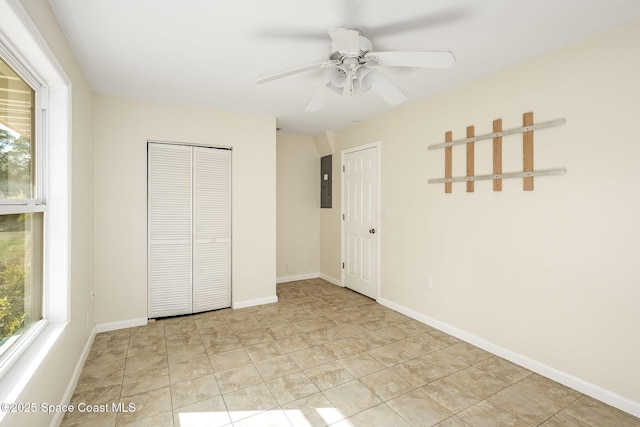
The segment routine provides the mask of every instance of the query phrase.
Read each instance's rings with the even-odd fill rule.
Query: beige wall
[[[340,235],[341,231],[340,216],[341,197],[340,186],[340,173],[335,171],[340,171],[340,154],[338,149],[333,155],[332,159],[333,163],[332,168],[334,172],[333,176],[332,199],[332,208],[328,209],[322,209],[320,216],[320,274],[325,278],[337,284],[341,283],[341,251]]]
[[[82,71],[78,65],[46,0],[23,0],[23,6],[64,70],[72,85],[71,162],[71,204],[70,319],[61,337],[16,401],[58,404],[64,401],[66,393],[72,391],[70,382],[93,331],[94,319],[94,310],[90,295],[94,280],[93,249],[93,170],[92,166],[93,150],[93,93]],[[8,425],[20,425],[39,426],[49,425],[54,415],[38,412],[34,414],[10,414],[2,421]]]
[[[314,140],[307,136],[277,134],[277,163],[276,167],[277,185],[277,227],[277,240],[276,273],[279,281],[286,281],[308,276],[318,276],[320,269],[320,159]]]
[[[379,140],[382,144],[381,191],[382,209],[388,211],[389,219],[381,222],[381,297],[387,301],[449,326],[568,379],[597,395],[629,410],[640,411],[640,342],[637,338],[640,321],[640,200],[638,196],[640,145],[636,127],[640,87],[640,21],[614,31],[483,78],[336,133],[336,162],[343,149]],[[464,137],[466,125],[476,125],[476,134],[490,133],[492,120],[502,117],[504,128],[519,127],[523,112],[534,111],[536,122],[560,118],[568,120],[564,126],[535,133],[535,168],[567,167],[567,176],[535,178],[535,192],[522,192],[522,180],[505,180],[503,192],[493,192],[491,181],[477,182],[475,194],[465,193],[465,183],[454,184],[453,194],[444,195],[443,186],[426,184],[429,178],[444,177],[444,150],[428,151],[426,146],[444,141],[444,131],[453,130],[454,139]],[[322,235],[332,235],[332,246],[322,245],[321,273],[339,277],[339,175],[335,175],[334,209],[321,218]],[[521,166],[521,136],[512,136],[504,140],[504,171],[517,171]],[[491,141],[476,143],[476,174],[491,173]],[[465,148],[459,145],[453,152],[454,175],[464,175]],[[425,276],[433,276],[433,290],[424,289]]]
[[[147,140],[173,141],[233,147],[232,158],[232,301],[234,305],[255,301],[275,298],[275,253],[276,243],[275,220],[275,170],[276,156],[274,119],[208,109],[155,103],[96,94],[95,115],[95,206],[96,324],[125,325],[129,320],[147,318],[147,201],[146,152]]]

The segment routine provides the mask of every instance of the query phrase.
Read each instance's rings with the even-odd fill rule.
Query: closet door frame
[[[194,290],[194,253],[195,237],[196,233],[194,219],[195,214],[194,199],[195,190],[194,186],[195,178],[195,148],[216,149],[225,150],[229,151],[228,167],[229,189],[228,199],[229,205],[228,221],[229,233],[229,248],[228,261],[229,289],[228,303],[227,307],[231,307],[232,295],[231,256],[232,250],[231,246],[232,216],[231,208],[232,202],[231,196],[232,176],[232,147],[219,145],[209,145],[169,141],[147,140],[147,245],[147,292],[148,318],[158,318],[162,317],[186,314],[195,313]],[[191,200],[190,213],[190,226],[191,230],[190,239],[190,248],[191,270],[189,276],[191,287],[189,295],[190,303],[190,309],[187,311],[165,310],[152,312],[152,268],[151,258],[152,254],[151,235],[151,196],[150,191],[151,181],[150,148],[152,146],[177,146],[176,149],[189,149],[191,154],[190,169],[190,189],[189,191]]]

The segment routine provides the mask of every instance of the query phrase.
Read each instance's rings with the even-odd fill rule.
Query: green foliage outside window
[[[15,198],[20,199],[32,197],[32,142],[23,136],[16,136],[6,129],[0,128],[0,198]]]
[[[25,289],[29,265],[24,257],[29,245],[27,232],[15,230],[21,226],[24,231],[24,214],[20,215],[3,215],[0,219],[0,345],[9,337],[13,336],[25,323],[28,312],[25,308]]]
[[[29,230],[25,229],[26,223],[24,214],[0,215],[0,346],[8,338],[16,334],[25,324],[30,324],[29,313],[29,301],[25,297],[25,290],[29,286],[28,282],[30,263],[30,251]],[[32,179],[31,150],[31,141],[21,136],[17,136],[5,129],[0,128],[0,198],[13,199],[30,198],[32,193],[31,186]]]

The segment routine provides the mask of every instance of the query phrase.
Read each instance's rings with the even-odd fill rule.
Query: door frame
[[[341,206],[340,213],[341,235],[340,239],[341,253],[341,283],[342,287],[346,287],[345,278],[345,224],[344,217],[345,213],[344,209],[345,203],[345,156],[350,153],[375,148],[378,157],[377,170],[377,195],[378,202],[376,208],[376,230],[378,237],[377,253],[375,257],[376,261],[376,278],[377,283],[375,284],[376,292],[376,302],[380,297],[381,267],[380,269],[381,257],[382,234],[381,219],[381,167],[382,161],[381,157],[382,151],[382,142],[378,140],[373,142],[348,148],[341,150],[341,163],[340,167],[341,187]]]

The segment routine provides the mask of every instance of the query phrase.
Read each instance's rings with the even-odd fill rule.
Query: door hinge
[[[342,167],[342,171],[345,172],[346,171],[345,166],[344,164]]]
[[[345,219],[345,215],[343,212],[342,217],[343,222]]]
[[[342,265],[342,269],[346,268],[345,267],[345,263],[343,261]]]

